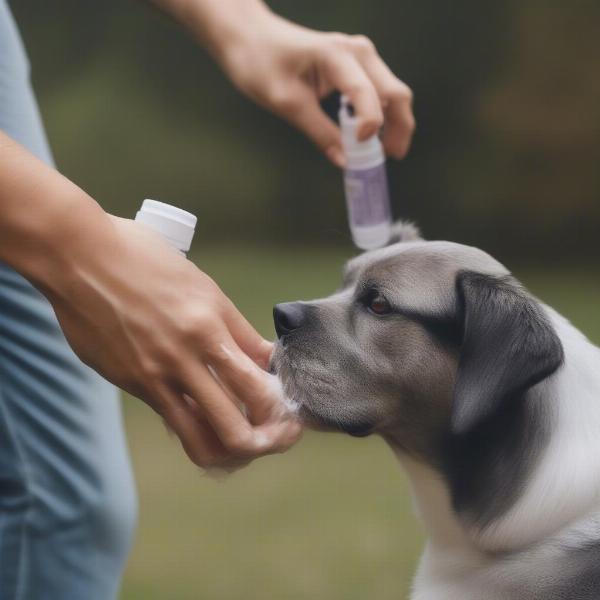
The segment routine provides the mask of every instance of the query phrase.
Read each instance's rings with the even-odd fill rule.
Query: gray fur
[[[299,404],[302,418],[315,429],[345,432],[359,436],[379,433],[399,453],[436,470],[450,492],[453,509],[464,526],[483,529],[507,513],[517,502],[531,472],[552,435],[554,419],[553,409],[546,401],[546,381],[559,369],[563,359],[562,347],[540,304],[512,278],[506,268],[481,250],[448,242],[427,242],[419,238],[418,230],[411,225],[397,225],[393,239],[401,241],[385,248],[360,255],[345,265],[342,289],[330,297],[294,305],[294,313],[302,312],[301,326],[282,334],[273,356],[272,368],[280,377],[286,394]],[[597,590],[597,570],[579,547],[570,552],[565,577],[550,576],[542,597],[558,600],[599,597],[585,594],[585,585]],[[371,314],[364,302],[375,289],[391,303],[391,314]],[[516,581],[505,598],[539,600],[540,589]],[[468,371],[465,360],[471,350],[473,367]],[[590,556],[600,554],[599,545],[590,550]],[[465,291],[465,273],[469,279],[469,292]]]
[[[395,245],[362,255],[349,262],[345,269],[343,289],[329,298],[302,303],[306,316],[302,327],[288,336],[277,346],[273,359],[274,368],[281,378],[286,393],[300,404],[302,417],[315,428],[330,430],[339,430],[358,435],[377,433],[385,437],[393,446],[438,468],[447,475],[448,428],[452,415],[455,385],[460,361],[460,339],[450,331],[458,318],[457,277],[466,270],[502,277],[507,275],[506,269],[485,253],[477,249],[446,242],[427,242],[420,240]],[[360,303],[360,295],[370,286],[379,288],[393,305],[394,314],[375,318]],[[461,500],[458,505],[471,515],[474,509]],[[445,324],[450,333],[445,337],[436,333]],[[509,507],[502,503],[502,511]]]

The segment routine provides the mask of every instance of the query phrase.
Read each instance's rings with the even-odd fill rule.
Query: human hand
[[[211,41],[210,47],[226,73],[238,88],[261,105],[286,119],[307,135],[336,166],[343,166],[344,159],[339,128],[321,109],[319,101],[335,90],[348,96],[358,115],[358,136],[360,140],[366,139],[378,131],[384,123],[383,144],[386,152],[396,158],[405,157],[416,125],[412,111],[412,93],[408,86],[397,78],[378,54],[372,42],[364,36],[314,31],[287,21],[250,1],[241,13],[230,6],[228,27],[217,28],[218,35],[205,34]],[[239,28],[232,23],[236,18],[244,20]]]
[[[200,467],[232,470],[261,455],[284,451],[301,436],[301,426],[284,411],[269,374],[264,371],[271,352],[271,345],[258,334],[211,279],[167,245],[160,236],[138,223],[109,216],[99,210],[94,218],[76,219],[77,229],[65,240],[60,268],[47,277],[42,287],[53,306],[67,340],[81,359],[109,380],[149,404],[178,436],[188,456]],[[240,411],[240,402],[246,408],[248,418]]]

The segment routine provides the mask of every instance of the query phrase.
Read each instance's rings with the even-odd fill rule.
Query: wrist
[[[68,189],[63,190],[58,201],[49,203],[39,215],[29,215],[30,224],[23,222],[22,227],[15,229],[14,236],[16,249],[11,254],[10,262],[13,267],[45,294],[49,296],[61,296],[68,287],[67,283],[76,276],[77,264],[84,260],[92,246],[98,248],[102,246],[101,238],[111,231],[110,218],[95,201],[72,183]]]
[[[231,49],[244,44],[248,37],[255,33],[261,28],[263,23],[275,17],[266,4],[261,0],[188,0],[177,16],[178,20],[200,41],[219,63],[223,63]]]
[[[66,247],[74,238],[74,221],[86,214],[86,220],[102,218],[106,213],[84,192],[66,178],[40,161],[15,142],[0,132],[0,204],[2,208],[0,219],[0,260],[12,267],[38,286],[43,287],[48,285],[54,273],[60,272],[67,254]]]

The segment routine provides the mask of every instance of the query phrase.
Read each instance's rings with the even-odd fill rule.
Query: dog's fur
[[[600,598],[600,351],[561,315],[532,297],[502,265],[481,250],[452,243],[422,241],[414,227],[398,225],[395,244],[356,257],[346,265],[342,289],[326,299],[277,305],[274,316],[279,337],[272,366],[303,419],[315,428],[359,435],[380,434],[391,445],[408,474],[417,512],[429,536],[413,585],[412,600],[590,600]]]

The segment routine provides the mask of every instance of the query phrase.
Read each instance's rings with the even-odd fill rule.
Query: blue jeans
[[[67,344],[50,305],[25,279],[5,265],[0,264],[0,600],[108,600],[117,597],[120,577],[128,554],[136,516],[136,498],[122,425],[118,391],[78,360]],[[29,80],[29,65],[13,19],[4,0],[0,0],[0,128],[46,162],[53,163]]]

